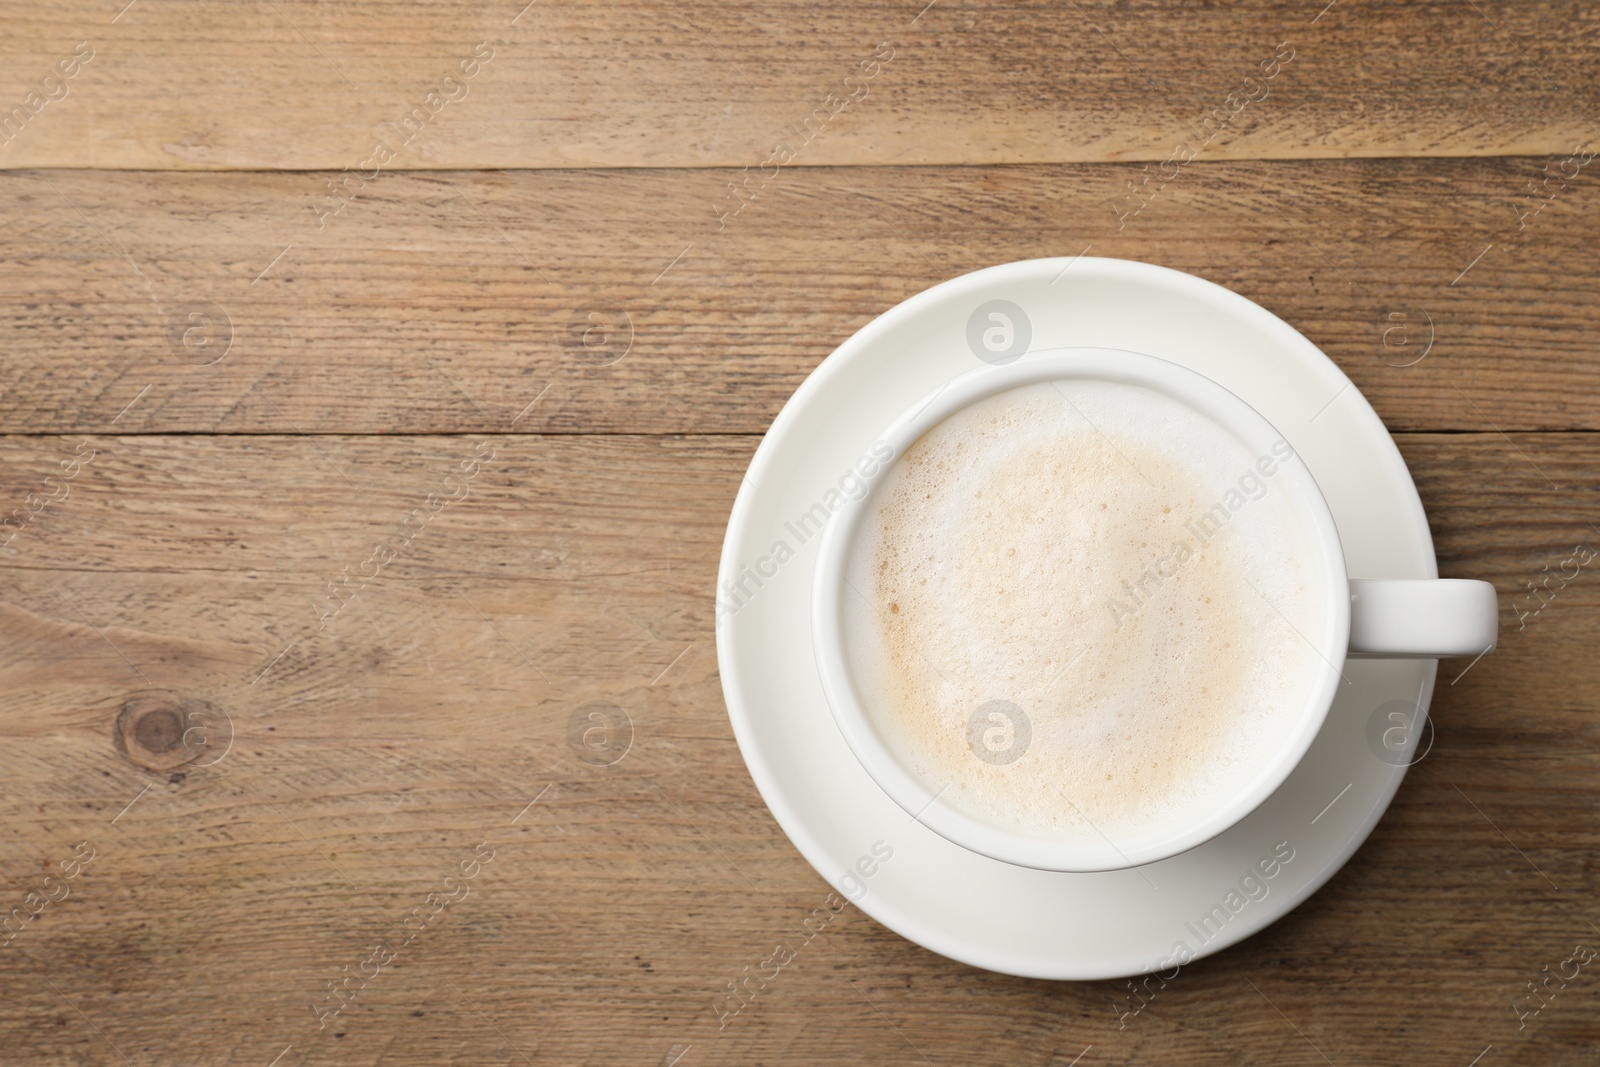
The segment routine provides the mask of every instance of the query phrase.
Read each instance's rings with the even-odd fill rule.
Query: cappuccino
[[[1159,391],[1126,383],[1073,379],[1018,387],[972,404],[930,429],[882,476],[848,550],[843,635],[850,675],[876,730],[908,771],[958,809],[1000,829],[1049,840],[1099,842],[1162,834],[1250,789],[1288,741],[1322,663],[1314,644],[1326,594],[1316,578],[1312,519],[1274,475],[1299,459],[1283,440],[1259,456],[1210,418]]]

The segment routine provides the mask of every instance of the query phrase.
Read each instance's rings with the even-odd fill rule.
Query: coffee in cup
[[[1022,386],[968,405],[924,433],[882,477],[847,555],[844,642],[853,677],[874,725],[904,766],[932,792],[981,821],[1024,835],[1064,841],[1112,839],[1184,819],[1235,796],[1286,741],[1323,663],[1307,636],[1319,626],[1326,591],[1311,570],[1314,536],[1302,505],[1281,487],[1280,467],[1299,461],[1282,438],[1258,456],[1225,428],[1166,393],[1134,384],[1065,379]]]
[[[812,637],[822,692],[845,741],[882,790],[914,819],[958,845],[1005,862],[1058,871],[1106,871],[1157,862],[1213,839],[1258,809],[1304,759],[1335,702],[1348,656],[1479,656],[1495,643],[1496,601],[1489,583],[1424,577],[1349,577],[1333,516],[1318,484],[1283,434],[1238,396],[1197,372],[1149,355],[1079,347],[1040,352],[958,376],[901,414],[873,442],[899,458],[860,498],[844,500],[823,531],[813,581]]]

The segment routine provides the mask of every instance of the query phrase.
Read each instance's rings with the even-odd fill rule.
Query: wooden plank
[[[794,165],[1016,163],[1165,159],[1179,142],[1191,142],[1211,159],[1553,154],[1593,137],[1600,89],[1579,74],[1595,63],[1593,10],[1559,2],[1377,5],[1273,0],[1197,8],[1090,0],[1068,5],[904,2],[863,4],[656,2],[498,3],[471,10],[407,0],[377,6],[289,0],[257,5],[71,0],[10,13],[0,51],[0,103],[23,109],[0,148],[0,167],[96,167],[162,169],[339,169],[369,162],[379,140],[394,150],[384,169],[679,166],[756,167],[782,142],[795,150]],[[46,82],[83,41],[93,56],[66,81]],[[392,125],[424,107],[412,136],[396,135]],[[1228,109],[1212,129],[1203,120],[1217,108]]]
[[[1579,1064],[1600,1041],[1599,988],[1585,971],[1520,1031],[1511,1001],[1581,942],[1596,944],[1599,665],[1589,652],[1600,586],[1585,568],[1518,630],[1526,586],[1598,533],[1600,441],[1588,433],[1399,435],[1435,529],[1443,574],[1491,579],[1501,591],[1503,644],[1451,686],[1464,661],[1446,662],[1432,716],[1438,736],[1369,843],[1318,896],[1258,937],[1185,971],[1119,1029],[1120,983],[1040,983],[976,972],[919,949],[847,907],[752,1006],[720,1030],[712,999],[828,894],[767,813],[737,753],[716,679],[710,591],[725,518],[755,440],[610,436],[108,436],[0,438],[0,483],[12,494],[36,488],[71,455],[90,457],[0,554],[0,860],[12,907],[88,840],[95,856],[0,954],[0,1029],[16,1062],[517,1063],[996,1062],[1065,1065],[1118,1062],[1465,1065],[1492,1043],[1494,1063]],[[126,735],[195,754],[175,770],[157,750],[116,745],[118,716],[140,692],[166,689],[209,733],[186,740],[155,721]],[[429,898],[461,889],[323,1030],[313,1009]],[[605,767],[569,741],[572,713],[595,699],[626,709],[634,736],[625,757]],[[360,572],[381,542],[396,552],[323,626],[315,606],[329,579]],[[456,496],[407,539],[401,519],[441,490]],[[462,874],[481,843],[494,857]],[[233,746],[212,763],[228,722]]]
[[[1600,302],[1600,215],[1585,171],[1534,215],[1524,195],[1543,164],[1529,160],[1367,161],[1192,163],[1167,185],[1140,186],[1138,214],[1126,183],[1149,176],[1125,165],[787,171],[735,216],[719,220],[728,173],[693,171],[454,173],[384,176],[318,224],[327,175],[26,172],[0,177],[0,215],[14,220],[0,279],[0,422],[15,432],[761,432],[820,359],[875,315],[934,283],[996,262],[1084,253],[1157,262],[1217,281],[1265,305],[1323,347],[1398,430],[1600,428],[1593,337]]]

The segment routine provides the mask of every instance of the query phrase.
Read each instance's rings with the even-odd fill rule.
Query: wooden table
[[[1269,1064],[1592,1065],[1600,1033],[1600,863],[1594,550],[1600,519],[1596,327],[1600,320],[1597,9],[1549,2],[988,3],[393,3],[66,1],[5,5],[1,26],[0,511],[11,514],[0,559],[0,860],[10,920],[0,952],[0,1062],[24,1064]],[[750,453],[787,396],[834,346],[881,311],[936,282],[992,263],[1086,251],[1189,270],[1259,301],[1321,345],[1375,405],[1414,471],[1446,575],[1492,580],[1502,595],[1502,645],[1491,657],[1442,664],[1431,747],[1362,851],[1309,902],[1262,934],[1185,971],[1133,1016],[1126,982],[1050,983],[983,973],[922,950],[848,907],[738,1017],[718,1019],[718,998],[829,893],[761,803],[733,740],[717,678],[711,593],[723,527]]]

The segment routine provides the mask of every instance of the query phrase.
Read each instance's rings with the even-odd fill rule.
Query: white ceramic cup
[[[840,731],[867,773],[906,811],[943,837],[976,853],[1021,866],[1056,871],[1104,871],[1147,864],[1185,852],[1221,834],[1261,805],[1288,777],[1307,752],[1325,720],[1341,681],[1341,666],[1348,656],[1425,658],[1480,655],[1493,647],[1497,632],[1497,602],[1493,585],[1476,580],[1351,579],[1330,510],[1313,476],[1297,456],[1277,467],[1274,480],[1300,504],[1313,558],[1308,571],[1323,584],[1323,615],[1305,636],[1315,647],[1319,662],[1283,744],[1256,767],[1246,786],[1221,805],[1212,804],[1145,832],[1120,833],[1116,840],[1066,842],[1033,837],[995,826],[962,812],[908,771],[874,726],[851,676],[842,636],[846,595],[845,571],[853,540],[884,479],[874,478],[865,493],[834,512],[821,541],[814,582],[813,639],[823,688]],[[1202,374],[1148,355],[1106,349],[1074,348],[1035,353],[1008,365],[988,365],[954,379],[903,413],[879,437],[897,460],[928,430],[971,404],[1004,391],[1048,381],[1094,380],[1146,387],[1176,399],[1232,434],[1252,455],[1264,457],[1286,438],[1242,399]]]

